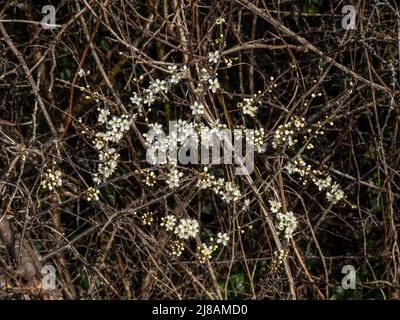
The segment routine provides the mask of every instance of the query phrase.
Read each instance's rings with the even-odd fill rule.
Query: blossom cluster
[[[177,220],[175,216],[173,215],[168,215],[166,216],[161,218],[161,222],[162,221],[160,225],[166,229],[168,231],[173,231],[176,225]]]
[[[227,204],[233,201],[238,201],[242,196],[240,189],[234,183],[229,181],[225,181],[225,179],[221,178],[216,179],[214,175],[210,174],[207,167],[204,167],[203,172],[199,176],[197,183],[197,186],[201,189],[205,189],[209,188],[222,198]]]
[[[276,271],[283,262],[287,259],[288,255],[288,250],[284,249],[279,249],[281,250],[274,251],[274,254],[271,267],[272,271]]]
[[[99,152],[99,160],[98,169],[93,178],[94,182],[98,184],[107,179],[115,172],[118,160],[120,155],[112,145],[114,143],[116,144],[120,142],[124,135],[130,128],[136,116],[135,114],[130,116],[124,113],[122,116],[111,115],[110,109],[104,108],[98,108],[98,123],[105,126],[105,131],[96,132],[93,141],[94,146]]]
[[[261,100],[260,100],[258,95],[254,93],[253,97],[248,98],[244,98],[243,101],[238,103],[237,105],[243,112],[243,114],[246,114],[253,118],[255,118],[257,114],[259,106],[261,105]],[[261,94],[261,91],[258,93]]]
[[[197,247],[198,259],[200,263],[205,263],[212,258],[212,254],[216,251],[218,247],[216,244],[212,243],[211,243],[208,245],[204,243],[200,243],[202,244]]]
[[[156,177],[155,172],[147,168],[143,169],[134,171],[138,174],[142,175],[144,179],[144,183],[149,187],[154,187],[154,186],[156,182]]]
[[[175,216],[170,214],[165,216],[161,218],[160,226],[164,228],[167,231],[171,232],[175,235],[177,239],[173,240],[171,244],[170,243],[171,253],[175,256],[180,256],[184,250],[184,241],[194,238],[199,234],[200,230],[200,226],[198,221],[194,219],[184,218],[178,220]],[[204,263],[206,261],[210,259],[212,254],[220,245],[225,246],[227,245],[230,239],[227,233],[218,232],[216,242],[211,236],[209,246],[203,243],[197,247],[198,258],[200,262]]]
[[[177,156],[178,150],[190,150],[193,157],[198,161],[198,154],[199,150],[208,154],[209,150],[218,147],[218,151],[235,150],[232,145],[232,134],[231,130],[227,129],[227,125],[217,121],[211,124],[206,124],[199,122],[179,119],[176,122],[170,121],[169,135],[165,133],[161,124],[156,122],[150,123],[148,132],[144,134],[146,150],[146,160],[153,165],[165,165],[169,164],[173,166],[177,165]],[[264,141],[265,133],[263,128],[254,130],[246,129],[236,129],[233,132],[235,141],[239,138],[243,138],[243,132],[246,139],[246,143],[248,147],[253,147],[255,151],[260,153],[265,152],[265,145]]]
[[[199,231],[199,224],[197,220],[193,219],[181,219],[175,228],[174,231],[178,238],[186,240],[191,238],[195,238]]]
[[[319,191],[326,190],[326,197],[331,204],[335,204],[344,198],[344,193],[337,182],[333,182],[331,177],[332,176],[328,175],[324,178],[319,178],[319,176],[323,176],[324,172],[317,170],[312,170],[311,165],[306,163],[304,159],[300,156],[297,156],[296,158],[286,164],[285,168],[289,174],[297,173],[300,177],[300,179],[304,186],[310,179],[315,185]]]
[[[164,161],[160,163],[158,155],[163,154],[167,154],[168,150],[177,150],[178,147],[186,147],[190,143],[195,143],[194,139],[198,139],[198,137],[194,123],[179,119],[174,125],[173,131],[168,135],[164,134],[162,127],[162,125],[156,122],[149,124],[149,131],[143,135],[147,150],[147,160],[151,165],[160,164],[166,164],[169,162],[175,166],[177,160],[166,157]]]
[[[298,156],[286,163],[285,168],[289,174],[293,174],[296,173],[300,176],[300,180],[303,181],[304,186],[308,180],[312,175],[312,170],[311,165],[306,163],[302,156]]]
[[[132,119],[127,115],[123,115],[120,117],[114,115],[110,119],[110,110],[103,108],[99,109],[98,122],[106,126],[106,132],[98,132],[95,134],[95,138],[93,142],[96,149],[99,150],[106,149],[109,143],[118,143],[123,137],[124,133],[130,129]]]
[[[171,76],[164,80],[158,79],[152,80],[147,88],[143,89],[142,93],[133,93],[130,99],[131,105],[138,110],[140,116],[144,116],[145,114],[144,106],[148,107],[146,111],[151,111],[151,107],[153,103],[163,95],[169,92],[172,86],[177,84],[184,78],[188,76],[188,69],[186,65],[180,68],[176,64],[168,66],[168,71]]]
[[[167,174],[167,178],[166,182],[170,189],[174,189],[180,186],[180,178],[183,177],[183,173],[179,171],[175,168],[172,168]]]
[[[99,194],[100,194],[99,190],[92,187],[89,187],[86,192],[87,196],[87,200],[90,201],[94,200],[98,201],[99,199]]]
[[[297,220],[292,211],[288,211],[285,213],[279,212],[277,213],[278,225],[278,230],[283,232],[284,233],[284,237],[287,239],[291,238],[293,233],[295,230],[297,226]]]
[[[285,238],[287,239],[291,238],[297,226],[297,220],[292,211],[287,211],[286,213],[282,213],[281,209],[282,207],[281,203],[279,201],[275,200],[271,200],[269,201],[270,205],[270,211],[277,215],[276,216],[278,224],[277,225],[277,229],[282,232],[283,232]]]
[[[331,204],[336,204],[336,203],[344,198],[344,193],[337,182],[332,182],[332,178],[328,175],[325,179],[313,179],[314,183],[318,187],[319,191],[326,190],[326,196],[329,202],[333,203]]]
[[[141,217],[142,223],[145,225],[151,225],[154,219],[153,216],[153,212],[149,211],[146,211]]]
[[[170,245],[172,255],[177,256],[177,257],[181,256],[181,255],[184,250],[184,242],[180,240],[174,240]]]
[[[227,246],[228,242],[230,239],[227,233],[224,233],[218,232],[216,242],[212,236],[209,240],[209,244],[203,243],[200,244],[197,248],[198,259],[200,263],[205,263],[211,259],[212,258],[212,254],[219,248],[217,247],[221,245],[223,246]]]
[[[183,79],[190,77],[190,71],[187,66],[168,65],[169,78],[161,79],[150,79],[147,87],[132,94],[130,101],[131,106],[138,111],[140,116],[144,118],[149,130],[144,135],[147,160],[151,165],[165,166],[161,172],[167,186],[173,190],[180,186],[184,174],[177,166],[177,159],[168,151],[200,144],[206,147],[213,147],[218,143],[225,143],[224,131],[228,127],[219,120],[210,121],[209,112],[213,110],[208,103],[207,95],[215,94],[221,87],[218,78],[217,69],[222,57],[220,49],[209,53],[205,65],[196,65],[197,78],[194,82],[197,86],[195,90],[196,96],[189,104],[190,120],[178,119],[169,133],[165,134],[161,123],[148,121],[147,115],[154,103],[162,98],[166,99],[171,89]],[[131,127],[136,115],[112,115],[108,108],[99,108],[98,123],[106,129],[94,135],[93,144],[99,152],[98,170],[93,179],[97,184],[111,177],[118,165],[119,155],[116,146]],[[286,168],[289,174],[297,173],[304,184],[311,179],[320,190],[325,190],[327,199],[334,203],[343,198],[343,192],[337,183],[332,183],[330,176],[323,179],[315,178],[322,173],[312,169],[300,155],[287,163]],[[173,214],[161,218],[161,227],[175,236],[170,246],[173,255],[180,256],[184,250],[184,241],[196,238],[200,231],[199,222],[195,219],[186,218],[178,219]],[[243,197],[241,190],[234,182],[212,175],[206,166],[198,176],[197,187],[201,189],[210,189],[226,203],[236,202]],[[297,135],[305,130],[305,117],[293,116],[286,123],[278,126],[273,135],[272,145],[275,150],[280,146],[292,147],[298,142]],[[297,220],[292,211],[286,211],[278,200],[270,200],[270,211],[275,214],[278,229],[286,239],[290,239],[297,227]],[[203,263],[209,260],[219,245],[226,246],[229,240],[228,234],[219,232],[216,239],[210,238],[208,244],[202,242],[197,248],[198,260]],[[246,143],[252,146],[257,153],[264,153],[266,149],[264,128],[251,130],[242,125],[237,125],[244,135]],[[256,118],[261,102],[261,91],[251,96],[244,98],[237,105],[244,115]],[[146,186],[153,187],[156,182],[155,172],[149,169],[141,169],[136,172],[143,176]],[[140,218],[145,225],[151,225],[153,221],[153,212],[147,211]],[[89,187],[87,194],[89,200],[98,200],[99,190]],[[282,260],[287,252],[281,251],[277,257],[278,262]],[[320,122],[314,134],[323,134]],[[163,162],[159,162],[158,154],[165,154]],[[232,60],[224,58],[227,65],[232,64]],[[245,207],[249,208],[249,201],[245,201]],[[312,144],[308,143],[307,149],[312,149]],[[309,128],[306,133],[313,133]],[[277,85],[272,83],[271,88]],[[144,79],[141,75],[140,82]]]
[[[62,180],[61,175],[62,177],[62,173],[60,170],[52,168],[48,168],[43,174],[42,176],[42,180],[41,184],[43,188],[43,189],[47,189],[51,191],[57,187],[63,186],[62,185]]]
[[[266,150],[266,146],[264,141],[265,139],[265,132],[263,128],[262,127],[258,129],[257,129],[251,134],[249,134],[249,130],[245,129],[246,137],[246,142],[254,146],[254,150],[259,153],[264,153]]]
[[[305,125],[305,119],[297,116],[293,116],[287,123],[279,125],[277,129],[275,130],[274,134],[274,138],[272,144],[275,149],[281,145],[285,145],[292,147],[299,141],[295,137],[295,133],[300,131]]]

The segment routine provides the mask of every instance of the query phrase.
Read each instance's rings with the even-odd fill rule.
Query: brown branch
[[[28,67],[21,53],[14,45],[9,36],[2,23],[0,21],[0,30],[3,35],[5,41],[11,50],[17,58],[22,66],[24,70],[30,84],[32,88],[34,94],[38,102],[42,112],[45,118],[53,136],[57,136],[57,132],[51,119],[47,111],[41,96],[39,92],[39,89],[36,84]]]
[[[351,76],[355,79],[367,84],[369,84],[376,89],[382,90],[386,92],[390,92],[393,91],[385,85],[381,85],[373,82],[364,78],[353,71],[344,66],[325,54],[315,46],[307,40],[294,32],[285,26],[279,21],[274,18],[270,15],[269,11],[263,10],[259,8],[247,0],[233,0],[242,5],[274,26],[279,30],[290,36],[310,50],[329,63],[331,63],[340,70]]]

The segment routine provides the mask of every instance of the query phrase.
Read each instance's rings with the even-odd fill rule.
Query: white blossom
[[[177,256],[177,257],[181,256],[181,255],[184,250],[184,242],[183,242],[180,240],[175,240],[171,243],[170,248],[171,246],[171,251],[172,255]]]
[[[326,196],[328,200],[334,204],[335,204],[339,201],[344,198],[344,194],[343,190],[341,190],[339,186],[336,182],[332,185],[331,189],[326,192]]]
[[[256,152],[260,153],[264,153],[266,150],[266,146],[264,142],[265,134],[265,132],[263,128],[258,128],[260,129],[253,130],[253,134],[250,135],[248,129],[246,129],[246,142],[251,145],[253,145]]]
[[[238,187],[232,182],[226,182],[222,179],[220,179],[214,184],[213,188],[216,193],[220,195],[223,200],[227,203],[231,203],[232,201],[236,201],[240,199],[242,195]]]
[[[282,231],[284,232],[284,236],[287,240],[288,239],[293,236],[292,235],[297,226],[297,220],[294,215],[292,211],[289,211],[285,214],[284,214],[280,212],[277,213],[278,225],[278,230]]]
[[[314,182],[316,186],[317,186],[319,191],[323,191],[322,190],[327,188],[331,186],[332,182],[332,178],[329,176],[327,176],[326,179],[318,179]]]
[[[156,79],[155,81],[150,84],[150,91],[151,89],[154,95],[155,95],[159,93],[160,92],[165,92],[165,94],[168,90],[168,89],[166,85],[166,81],[164,80]]]
[[[49,189],[47,190],[51,191],[56,188],[54,187],[58,187],[62,186],[62,180],[61,178],[62,174],[60,170],[51,169],[47,169],[47,170],[44,174],[43,172],[42,180],[41,184],[44,189]]]
[[[175,227],[177,220],[175,216],[173,215],[168,215],[166,216],[161,218],[162,222],[160,225],[164,227],[168,231],[173,231]]]
[[[244,97],[243,102],[238,103],[238,107],[242,109],[243,113],[248,115],[252,117],[253,118],[255,117],[259,107],[260,101],[258,102],[256,102],[254,98],[245,98]]]
[[[269,200],[270,206],[270,210],[274,213],[278,213],[281,207],[281,203],[279,201],[273,200]]]
[[[215,177],[209,173],[208,174],[208,169],[206,166],[203,171],[200,175],[196,185],[201,189],[205,189],[213,187],[213,186],[215,182]]]
[[[192,114],[196,116],[196,115],[200,115],[204,114],[204,104],[200,102],[200,103],[196,101],[196,102],[192,103],[194,104],[190,106],[191,110],[192,110]]]
[[[174,233],[181,239],[187,239],[196,237],[199,231],[199,224],[197,220],[191,219],[181,219],[179,223],[176,227]]]
[[[136,93],[135,92],[131,98],[130,96],[130,99],[131,103],[137,106],[140,106],[142,102],[143,99]]]
[[[223,246],[227,246],[228,242],[230,239],[227,233],[224,233],[218,232],[217,237],[217,244],[222,244]]]
[[[166,183],[168,184],[169,188],[173,189],[179,187],[180,183],[180,178],[183,177],[183,173],[178,171],[176,168],[174,168],[168,173],[167,174],[167,178]]]
[[[220,17],[216,19],[216,23],[217,25],[221,25],[221,24],[225,23],[225,19],[221,17]]]
[[[220,87],[220,85],[217,78],[213,78],[215,79],[210,79],[208,80],[209,84],[209,89],[214,93],[216,93],[217,89],[221,88]]]
[[[204,244],[206,243],[202,243],[201,245],[197,247],[198,257],[200,263],[204,263],[211,259],[212,258],[212,254],[217,248],[218,247],[214,244],[212,243],[209,245]]]
[[[216,52],[210,52],[209,55],[209,61],[210,63],[214,63],[214,64],[218,63],[220,56],[220,55],[219,51],[214,51]]]
[[[99,199],[99,192],[100,194],[99,190],[92,187],[89,187],[86,192],[88,201],[96,200],[97,202]]]
[[[98,109],[99,113],[98,120],[99,123],[103,124],[107,123],[108,119],[109,114],[110,116],[110,111],[108,109],[102,108],[103,109]]]

